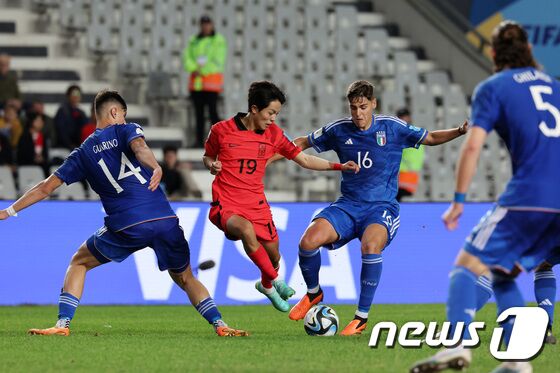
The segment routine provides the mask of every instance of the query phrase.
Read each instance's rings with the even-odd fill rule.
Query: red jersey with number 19
[[[276,152],[289,159],[294,159],[302,150],[292,143],[274,122],[266,130],[256,131],[249,131],[243,124],[241,119],[246,113],[238,113],[235,117],[219,122],[213,125],[205,145],[205,156],[214,157],[222,163],[222,170],[216,176],[212,185],[213,202],[228,205],[232,204],[241,209],[245,208],[252,210],[265,201],[263,180],[267,162]]]

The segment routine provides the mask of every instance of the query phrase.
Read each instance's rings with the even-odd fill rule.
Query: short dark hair
[[[396,116],[399,118],[401,118],[405,116],[409,116],[411,115],[409,109],[404,107],[399,109],[396,112]]]
[[[165,145],[163,149],[163,153],[164,155],[169,152],[173,152],[176,153],[178,152],[178,148],[176,146],[172,145]]]
[[[286,103],[286,98],[284,92],[278,87],[273,83],[269,81],[254,81],[250,86],[248,92],[248,111],[250,111],[252,106],[255,105],[259,111],[269,106],[270,102],[278,100],[282,104]]]
[[[117,91],[111,90],[105,90],[99,91],[95,98],[94,103],[95,112],[97,117],[101,117],[102,110],[104,106],[108,103],[113,102],[120,104],[125,112],[126,114],[127,109],[127,105],[125,101],[122,97]]]
[[[371,100],[375,98],[374,93],[375,87],[370,82],[363,80],[358,80],[351,83],[347,90],[346,96],[349,102],[352,102],[357,99],[361,97]]]
[[[66,97],[69,97],[72,93],[73,91],[77,90],[81,95],[81,88],[77,85],[73,84],[68,87],[66,91]]]
[[[498,72],[508,68],[537,67],[538,65],[532,54],[529,46],[527,33],[522,26],[515,22],[510,20],[505,20],[496,26],[492,34],[492,47],[494,51],[494,71]]]

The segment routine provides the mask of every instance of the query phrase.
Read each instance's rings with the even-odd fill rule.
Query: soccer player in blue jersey
[[[494,129],[507,145],[512,161],[512,177],[496,204],[481,220],[467,239],[457,257],[450,275],[449,297],[447,303],[447,318],[452,323],[452,334],[458,322],[471,323],[476,309],[475,283],[478,276],[491,271],[493,289],[499,313],[511,307],[521,307],[525,305],[512,273],[517,267],[530,271],[553,254],[560,241],[560,199],[558,195],[560,154],[560,83],[538,69],[532,54],[526,31],[514,21],[503,21],[493,30],[492,39],[493,60],[496,73],[479,84],[474,91],[472,106],[472,128],[461,151],[458,162],[455,199],[442,217],[448,229],[455,229],[464,208],[465,196],[476,168],[479,155],[488,133]],[[461,346],[453,349],[444,349],[428,359],[417,362],[410,370],[415,373],[439,371],[448,368],[459,369],[471,363],[471,351]],[[494,372],[533,372],[530,363],[525,361],[509,361],[501,364]],[[505,344],[509,343],[513,325],[509,322],[503,324]],[[463,333],[462,338],[470,339],[468,333]]]
[[[69,326],[81,298],[86,274],[89,270],[111,261],[121,262],[134,252],[149,246],[155,251],[160,271],[168,270],[171,277],[186,293],[198,312],[212,325],[219,336],[246,336],[247,332],[228,327],[204,285],[194,277],[191,270],[189,247],[176,216],[159,185],[162,175],[162,170],[144,139],[143,129],[136,123],[126,123],[127,104],[117,91],[104,90],[98,93],[94,102],[97,119],[97,128],[65,161],[53,174],[32,188],[6,210],[0,210],[0,221],[16,214],[20,211],[46,198],[61,185],[87,180],[95,192],[99,195],[106,214],[104,225],[81,245],[72,258],[67,270],[59,300],[58,321],[54,327],[46,329],[30,329],[29,334],[69,336],[70,332]]]
[[[358,308],[353,319],[340,334],[347,335],[360,334],[366,327],[369,312],[382,270],[382,252],[394,238],[400,225],[399,205],[396,199],[399,169],[403,149],[422,145],[439,145],[454,139],[466,133],[468,129],[467,122],[456,128],[431,132],[411,125],[395,117],[383,115],[372,115],[376,105],[373,84],[363,80],[352,83],[348,88],[347,95],[351,117],[340,119],[319,129],[305,137],[299,137],[294,142],[304,150],[312,146],[318,153],[334,149],[341,162],[356,161],[362,172],[355,174],[343,174],[341,184],[342,197],[316,215],[301,239],[299,247],[299,264],[308,289],[307,294],[290,310],[289,317],[293,320],[303,319],[308,310],[323,299],[323,293],[319,285],[319,271],[321,264],[319,247],[324,246],[330,249],[337,249],[355,238],[361,239],[362,269],[360,279],[361,288]]]

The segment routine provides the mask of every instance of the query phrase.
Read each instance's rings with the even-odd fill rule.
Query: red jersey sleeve
[[[276,127],[279,132],[275,142],[276,152],[279,153],[287,159],[291,160],[297,156],[302,150],[302,149],[297,146],[289,140],[280,127]]]
[[[205,156],[213,157],[214,158],[218,155],[219,151],[219,128],[215,125],[213,125],[206,140],[205,145]]]

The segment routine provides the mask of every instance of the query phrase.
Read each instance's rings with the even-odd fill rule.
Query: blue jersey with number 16
[[[398,177],[403,148],[413,147],[418,148],[427,134],[426,130],[408,124],[398,118],[382,115],[373,115],[371,127],[364,131],[357,128],[350,117],[341,119],[323,127],[308,135],[308,141],[317,152],[334,150],[342,163],[352,160],[360,166],[360,172],[356,174],[352,173],[343,173],[341,184],[342,198],[358,202],[384,202],[396,203],[396,197],[398,186]]]
[[[162,190],[158,188],[153,192],[148,189],[149,181],[152,175],[151,171],[143,166],[136,158],[129,145],[132,140],[144,136],[142,128],[138,124],[130,123],[119,125],[112,125],[102,129],[98,129],[83,142],[81,146],[73,151],[59,168],[55,171],[55,175],[69,185],[77,181],[87,180],[95,192],[99,195],[106,213],[105,224],[111,230],[118,231],[139,223],[163,218],[176,216],[168,202]]]

